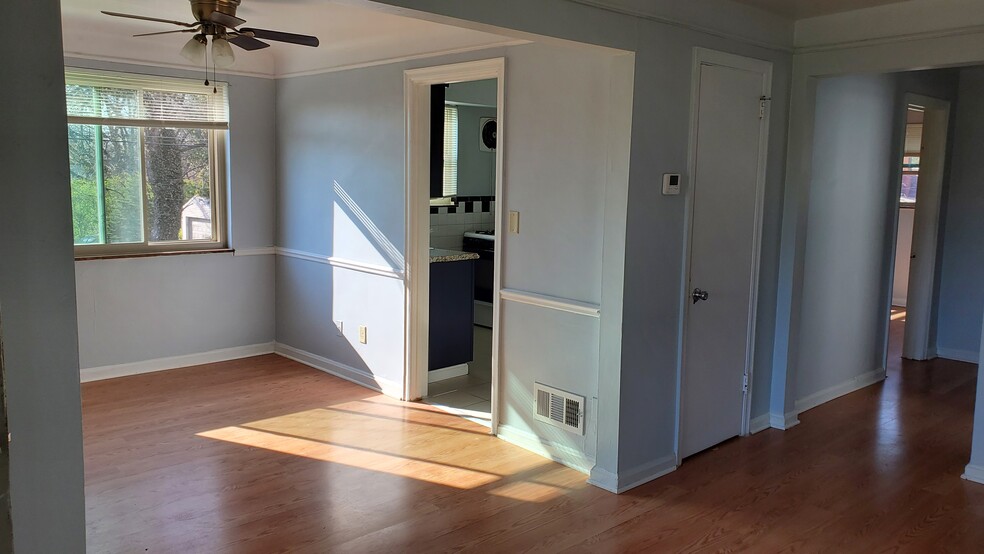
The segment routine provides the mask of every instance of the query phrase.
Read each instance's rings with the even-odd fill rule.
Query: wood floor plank
[[[402,403],[280,357],[273,355],[83,384],[88,549],[93,553],[282,552],[781,552],[984,552],[984,487],[959,479],[970,453],[976,366],[943,360],[912,362],[890,355],[889,379],[801,414],[802,424],[786,432],[772,430],[730,441],[688,459],[676,472],[617,497],[586,484],[586,476],[487,435],[487,429],[424,404]]]

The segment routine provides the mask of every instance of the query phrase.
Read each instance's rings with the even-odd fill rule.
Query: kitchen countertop
[[[430,248],[430,263],[438,263],[462,261],[474,260],[480,258],[479,254],[471,252],[466,252],[455,250],[451,250],[435,248]]]

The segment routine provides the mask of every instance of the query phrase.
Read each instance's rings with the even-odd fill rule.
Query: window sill
[[[236,251],[232,248],[216,248],[214,249],[188,250],[174,251],[149,252],[122,254],[88,255],[76,256],[75,261],[110,260],[117,259],[144,258],[187,255],[211,254],[222,253],[233,253]]]

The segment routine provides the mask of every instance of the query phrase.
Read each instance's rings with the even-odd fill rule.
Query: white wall
[[[274,256],[270,255],[244,256],[223,253],[76,262],[80,364],[84,375],[106,374],[107,366],[118,366],[239,347],[273,343],[275,323],[274,294]],[[227,197],[229,201],[230,245],[240,254],[274,246],[276,147],[275,142],[275,82],[271,79],[223,76],[229,82],[230,126],[228,145],[229,164]],[[69,58],[65,61],[68,66],[184,77],[198,79],[199,75],[176,70]],[[126,367],[113,369],[126,372]]]
[[[898,218],[898,231],[896,249],[892,304],[896,306],[906,307],[907,298],[911,249],[915,208],[900,208]]]
[[[15,553],[76,553],[85,551],[85,509],[83,493],[83,463],[68,158],[67,153],[67,130],[60,36],[59,1],[42,0],[34,2],[0,2],[0,18],[21,22],[0,35],[0,48],[9,54],[0,61],[0,124],[5,132],[0,153],[4,176],[0,184],[0,305],[2,313],[6,405],[10,437],[9,448],[4,436],[3,448],[9,449],[10,501]]]
[[[822,80],[818,86],[813,154],[814,160],[810,197],[799,355],[798,408],[803,409],[842,393],[860,381],[866,384],[883,377],[882,356],[884,345],[882,341],[884,259],[888,246],[884,232],[892,216],[889,199],[893,188],[892,156],[895,151],[896,79],[892,75],[842,77]]]
[[[405,247],[403,70],[469,59],[507,58],[504,159],[505,209],[522,212],[521,234],[501,236],[502,286],[592,304],[600,304],[609,110],[614,109],[608,101],[613,53],[531,44],[462,55],[278,81],[278,128],[280,160],[279,247],[403,272]],[[359,379],[382,388],[398,386],[403,381],[404,293],[402,279],[286,256],[278,262],[278,343],[336,362],[333,366],[362,373]],[[596,318],[522,305],[503,306],[501,367],[503,400],[501,433],[548,443],[565,452],[565,461],[587,471],[594,457],[594,436],[575,436],[532,420],[532,384],[536,380],[594,399],[597,395],[599,330]],[[357,326],[368,325],[369,344],[358,343]],[[332,320],[342,321],[346,336],[338,337]],[[597,416],[592,400],[587,413],[590,421]]]

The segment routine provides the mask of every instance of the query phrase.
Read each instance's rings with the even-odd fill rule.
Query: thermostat
[[[663,174],[662,191],[662,195],[679,195],[680,191],[681,174]]]

